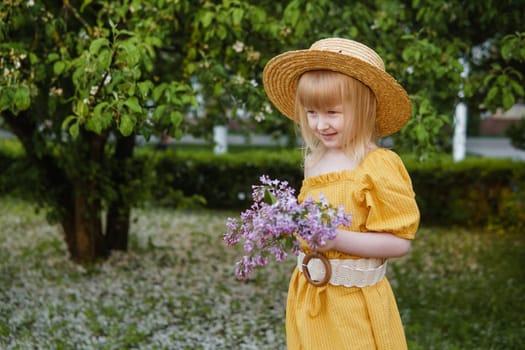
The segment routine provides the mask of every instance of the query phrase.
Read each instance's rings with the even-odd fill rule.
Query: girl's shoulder
[[[410,177],[404,164],[400,156],[392,150],[384,148],[379,148],[369,153],[360,166],[360,178],[364,181],[370,184],[374,183],[377,184],[398,183],[411,183]]]
[[[399,155],[393,151],[389,149],[385,148],[376,148],[367,154],[363,160],[360,165],[363,166],[373,166],[381,167],[382,165],[386,166],[390,166],[394,165],[397,166],[403,163]]]

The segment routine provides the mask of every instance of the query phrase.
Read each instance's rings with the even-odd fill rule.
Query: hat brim
[[[411,106],[408,94],[403,88],[391,75],[380,69],[359,59],[346,55],[330,51],[310,50],[297,50],[283,53],[270,60],[265,67],[263,73],[263,82],[265,90],[269,98],[279,111],[290,119],[295,120],[294,114],[297,83],[303,73],[314,70],[329,70],[345,74],[360,81],[369,87],[375,95],[378,103],[376,119],[376,133],[378,137],[383,137],[394,133],[401,129],[409,119],[411,114]]]

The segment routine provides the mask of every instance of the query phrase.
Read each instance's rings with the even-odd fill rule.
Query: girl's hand
[[[326,244],[323,246],[318,248],[317,250],[321,252],[324,252],[330,250],[337,250],[337,239],[341,233],[340,231],[339,234],[332,240],[327,240]]]

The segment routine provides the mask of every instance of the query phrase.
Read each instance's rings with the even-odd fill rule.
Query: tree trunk
[[[130,175],[129,163],[132,159],[135,142],[135,136],[131,135],[127,137],[120,137],[117,139],[114,160],[112,163],[113,167],[112,183],[116,186],[117,197],[109,204],[107,216],[107,228],[106,232],[108,247],[111,250],[117,250],[126,251],[128,247],[128,243],[131,209],[131,204],[130,199],[125,197],[127,192],[122,190],[128,188]]]
[[[89,263],[101,258],[107,258],[109,251],[106,238],[103,232],[101,216],[102,214],[102,196],[100,187],[97,181],[97,177],[90,172],[90,167],[102,166],[104,157],[104,149],[107,138],[107,134],[98,135],[94,133],[85,131],[80,134],[82,138],[77,146],[78,152],[85,155],[85,163],[81,164],[82,160],[77,160],[80,166],[84,168],[76,174],[76,178],[71,180],[72,186],[71,204],[68,208],[64,208],[67,214],[63,216],[63,227],[65,232],[68,249],[73,260],[83,263]]]
[[[74,184],[74,192],[72,200],[72,205],[68,208],[66,213],[63,218],[62,223],[65,235],[65,239],[71,258],[75,261],[82,263],[89,263],[94,262],[98,259],[108,257],[108,250],[105,238],[102,231],[101,216],[101,205],[99,200],[90,200],[86,192],[86,186],[81,182]]]

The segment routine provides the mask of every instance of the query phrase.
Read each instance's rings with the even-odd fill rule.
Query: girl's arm
[[[398,237],[390,233],[364,232],[359,232],[343,230],[338,230],[338,234],[336,238],[327,242],[325,246],[320,249],[322,251],[335,250],[355,256],[366,258],[385,258],[400,257],[406,255],[411,250],[411,240]]]

